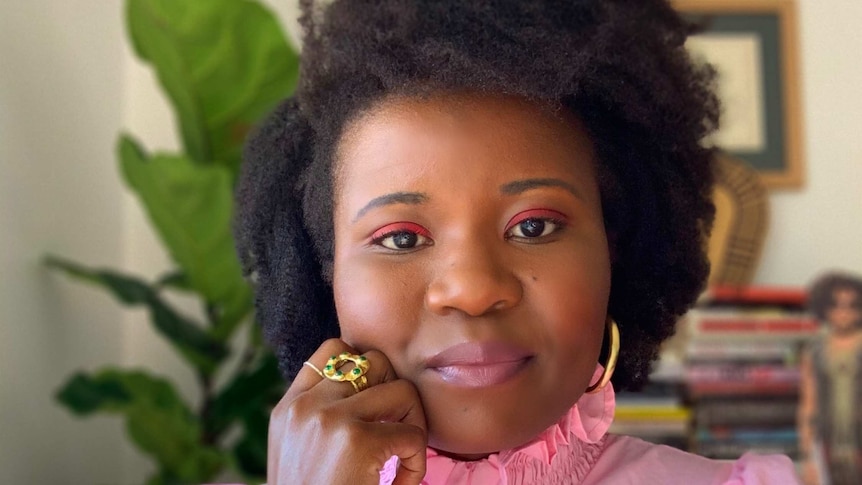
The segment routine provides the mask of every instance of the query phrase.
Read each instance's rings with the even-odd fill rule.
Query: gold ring
[[[307,366],[316,372],[321,378],[325,378],[325,377],[322,371],[321,371],[309,361],[304,361],[303,365]]]
[[[349,382],[357,393],[368,388],[368,383],[365,375],[370,367],[370,363],[365,356],[357,355],[348,352],[344,352],[336,356],[331,356],[324,367],[322,372],[322,376],[327,379],[337,382]],[[347,363],[352,362],[355,366],[348,372],[344,372],[339,369]]]

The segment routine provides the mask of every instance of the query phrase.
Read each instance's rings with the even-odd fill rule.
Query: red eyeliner
[[[521,212],[512,217],[507,225],[505,230],[508,231],[517,224],[529,219],[547,219],[560,222],[564,224],[567,223],[568,219],[565,215],[557,211],[550,209],[530,209]]]
[[[430,238],[431,235],[429,231],[423,227],[417,224],[409,222],[398,222],[389,224],[378,229],[370,236],[373,241],[381,239],[389,235],[404,232],[408,232],[415,233],[422,236]]]

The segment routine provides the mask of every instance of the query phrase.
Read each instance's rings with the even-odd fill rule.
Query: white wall
[[[119,8],[117,2],[82,0],[74,1],[0,1],[0,262],[0,443],[0,483],[40,484],[113,482],[123,469],[117,444],[124,440],[118,420],[77,421],[53,402],[52,395],[72,370],[122,360],[122,313],[107,297],[49,274],[39,262],[49,252],[108,265],[118,265],[122,256],[122,188],[118,183],[112,154],[115,134],[121,118],[123,50]]]
[[[803,108],[806,166],[804,190],[773,194],[770,230],[760,267],[755,277],[757,283],[784,285],[807,285],[823,269],[840,268],[862,274],[862,144],[859,139],[862,128],[862,66],[858,61],[862,52],[862,38],[859,34],[858,24],[862,19],[862,2],[855,0],[800,0],[799,5]]]
[[[104,365],[145,366],[156,373],[166,373],[182,385],[186,397],[196,398],[193,377],[150,328],[145,314],[139,311],[124,311],[103,293],[46,270],[39,262],[49,252],[94,265],[116,268],[151,277],[168,267],[167,260],[136,202],[122,186],[113,151],[117,135],[122,129],[136,135],[149,149],[171,149],[177,146],[172,114],[150,71],[135,59],[125,37],[122,3],[97,0],[0,0],[0,484],[140,484],[153,467],[128,444],[120,419],[100,416],[80,421],[54,403],[53,394],[75,369],[94,370]],[[285,1],[273,6],[292,24],[297,8]]]
[[[137,136],[149,149],[170,149],[177,145],[171,113],[150,72],[134,59],[125,40],[121,3],[98,0],[0,0],[0,483],[55,484],[140,483],[150,465],[127,444],[118,419],[99,417],[79,422],[53,403],[51,395],[74,369],[93,369],[108,363],[149,368],[172,375],[194,399],[193,378],[149,328],[144,314],[121,311],[108,296],[48,272],[38,262],[47,251],[79,260],[153,276],[168,265],[137,204],[122,188],[116,168],[113,143],[122,128]],[[804,285],[823,268],[840,267],[862,273],[862,147],[856,138],[862,123],[862,97],[855,91],[862,83],[862,67],[855,60],[862,48],[855,26],[862,18],[862,3],[857,0],[800,0],[800,30],[807,181],[804,190],[772,194],[772,224],[757,283]],[[294,32],[295,7],[287,0],[266,0]]]

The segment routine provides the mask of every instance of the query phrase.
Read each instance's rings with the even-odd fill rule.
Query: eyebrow
[[[562,180],[553,178],[537,178],[514,181],[504,184],[500,187],[500,192],[505,195],[517,195],[533,189],[547,187],[559,187],[571,193],[576,197],[581,198],[580,194],[574,186]],[[370,201],[357,212],[352,221],[354,223],[369,211],[375,208],[397,204],[418,205],[427,202],[429,198],[427,194],[418,192],[394,192],[396,193],[386,194],[375,198]]]
[[[562,180],[553,178],[534,178],[514,181],[505,184],[500,187],[501,193],[505,195],[518,195],[524,192],[538,188],[549,187],[559,187],[571,193],[578,198],[582,198],[582,196],[574,186]]]
[[[399,204],[417,205],[426,202],[428,198],[427,194],[415,192],[397,192],[380,196],[373,199],[360,209],[354,217],[352,222],[355,222],[365,214],[372,209],[388,205]]]

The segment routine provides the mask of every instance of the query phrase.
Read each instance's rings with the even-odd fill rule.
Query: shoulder
[[[725,483],[729,485],[770,484],[793,484],[800,483],[793,464],[787,456],[781,455],[760,455],[752,453],[747,453],[734,462],[730,477]]]
[[[632,437],[611,435],[608,439],[601,457],[584,481],[584,485],[604,483],[624,484],[657,483],[667,484],[718,485],[792,484],[798,483],[792,462],[786,457],[777,455],[764,456],[748,454],[736,461],[725,461],[713,460],[664,445],[657,445]]]

